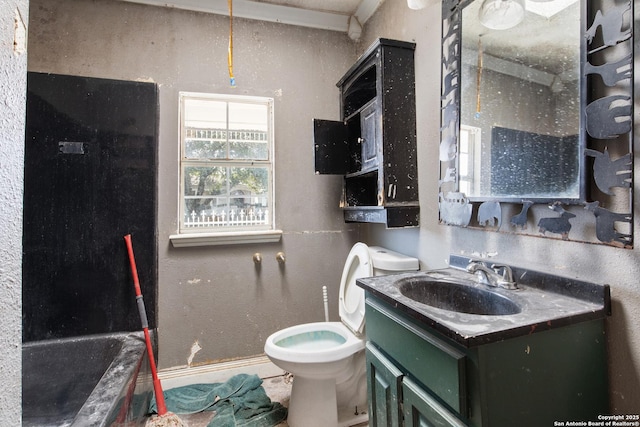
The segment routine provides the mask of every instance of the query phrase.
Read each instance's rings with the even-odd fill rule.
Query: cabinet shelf
[[[346,179],[355,178],[370,175],[376,178],[377,178],[378,174],[378,169],[376,168],[378,167],[366,170],[361,170],[356,172],[348,173],[345,176]]]
[[[376,98],[377,93],[376,89],[377,75],[377,70],[374,64],[369,64],[369,68],[359,74],[357,78],[348,82],[343,88],[343,113],[345,118],[351,117],[356,114],[362,107],[372,100]]]
[[[410,227],[419,222],[419,206],[395,206],[391,207],[359,206],[353,206],[343,208],[345,222],[361,222],[386,224],[389,228]]]

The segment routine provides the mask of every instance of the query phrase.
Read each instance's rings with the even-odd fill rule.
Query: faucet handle
[[[503,265],[493,264],[491,267],[496,273],[501,275],[503,281],[510,287],[508,288],[513,288],[517,287],[513,277],[513,273],[511,268],[507,265]]]
[[[496,264],[492,264],[490,268],[503,277],[503,278],[512,277],[512,271],[509,266]]]

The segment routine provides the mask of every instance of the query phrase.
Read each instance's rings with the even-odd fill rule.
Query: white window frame
[[[480,189],[481,179],[480,173],[481,169],[480,164],[481,128],[465,125],[460,125],[460,139],[466,138],[466,152],[463,148],[461,143],[458,148],[460,152],[458,156],[458,179],[459,191],[467,195],[472,194],[478,194]],[[465,165],[462,164],[463,158],[466,159]],[[473,182],[474,188],[470,188]],[[468,171],[465,175],[463,170]]]
[[[179,134],[180,156],[179,160],[178,227],[177,234],[171,235],[170,240],[174,247],[220,245],[246,243],[276,242],[280,240],[283,231],[275,229],[275,193],[274,129],[273,98],[205,93],[187,92],[179,92]],[[184,192],[184,169],[190,166],[220,166],[225,167],[262,166],[268,168],[268,218],[267,223],[258,225],[216,226],[202,222],[199,226],[187,225],[186,219]],[[184,109],[185,100],[205,100],[266,105],[268,116],[267,120],[268,126],[267,136],[268,140],[268,159],[188,159],[185,154],[187,131],[185,124]]]

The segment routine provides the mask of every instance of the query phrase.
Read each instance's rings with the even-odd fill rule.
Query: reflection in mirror
[[[583,155],[580,113],[581,6],[579,0],[532,1],[528,0],[474,0],[462,10],[462,33],[460,87],[460,129],[457,161],[459,191],[474,200],[584,200],[582,180]]]
[[[632,92],[640,83],[639,73],[634,73],[634,24],[638,19],[631,0],[457,0],[442,0],[442,70],[439,204],[440,220],[443,224],[530,235],[549,233],[552,237],[629,248],[633,248],[633,163],[634,129],[633,110],[639,109]]]

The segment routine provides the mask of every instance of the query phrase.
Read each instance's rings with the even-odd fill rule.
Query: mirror
[[[633,136],[634,85],[640,85],[640,78],[634,74],[634,12],[631,0],[601,0],[595,3],[584,0],[442,0],[442,68],[439,202],[440,222],[447,225],[481,228],[604,244],[627,248],[633,247]]]
[[[580,93],[580,64],[581,48],[579,0],[530,1],[476,0],[462,10],[460,133],[458,151],[458,166],[459,190],[472,200],[507,199],[549,200],[581,198],[581,177]],[[510,16],[508,6],[519,7]]]

